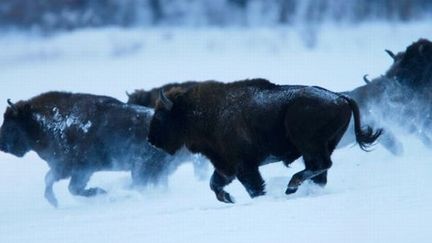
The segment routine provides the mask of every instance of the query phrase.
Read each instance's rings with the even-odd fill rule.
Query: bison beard
[[[305,164],[305,169],[293,175],[286,190],[287,194],[295,192],[304,181],[310,179],[314,182],[324,186],[327,181],[327,172],[332,163],[330,156],[347,128],[352,114],[354,114],[356,140],[364,150],[381,135],[381,129],[374,133],[370,128],[361,130],[359,110],[356,103],[348,97],[317,87],[275,85],[264,79],[253,79],[226,84],[214,82],[200,84],[186,91],[167,92],[167,98],[161,91],[160,100],[150,125],[149,138],[150,143],[172,154],[184,145],[194,153],[201,153],[210,159],[215,168],[209,184],[219,201],[230,203],[235,202],[224,189],[234,178],[238,178],[252,198],[264,194],[264,181],[259,172],[258,167],[268,162],[283,161],[286,166],[302,156]]]
[[[57,206],[57,201],[53,192],[53,184],[62,179],[70,177],[69,190],[73,195],[92,196],[106,192],[100,188],[85,188],[93,172],[105,170],[122,170],[131,171],[133,183],[143,185],[165,182],[167,176],[176,167],[179,160],[151,146],[146,139],[153,110],[148,108],[125,104],[113,98],[84,94],[75,94],[60,92],[50,92],[35,97],[27,101],[21,101],[15,104],[8,102],[10,106],[6,110],[0,134],[0,150],[22,157],[27,151],[34,150],[41,158],[47,162],[50,168],[45,178],[45,197],[53,206]]]

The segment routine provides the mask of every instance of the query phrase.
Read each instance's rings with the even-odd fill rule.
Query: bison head
[[[394,61],[392,65],[386,73],[386,77],[390,78],[394,78],[398,80],[409,87],[414,88],[426,88],[426,86],[430,87],[432,80],[432,42],[425,39],[421,39],[407,47],[407,48],[404,52],[400,52],[396,55],[389,51],[386,52],[392,57]]]
[[[164,94],[163,90],[160,90],[159,99],[155,111],[154,115],[150,124],[150,129],[148,137],[149,142],[155,146],[166,151],[171,154],[173,154],[183,146],[185,142],[184,139],[184,126],[183,128],[184,120],[184,113],[177,103],[171,100]],[[178,99],[179,92],[170,92],[170,94]]]
[[[30,105],[26,104],[21,104],[15,105],[9,99],[8,101],[9,106],[4,114],[4,120],[2,125],[0,129],[0,150],[7,153],[10,153],[18,157],[24,156],[27,152],[31,150],[29,134],[29,130],[28,123],[31,120]]]

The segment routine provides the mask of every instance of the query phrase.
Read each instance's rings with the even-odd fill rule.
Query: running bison
[[[432,147],[432,119],[432,109],[429,102],[432,98],[432,42],[426,39],[421,39],[408,46],[405,51],[395,54],[387,49],[386,51],[392,59],[393,63],[383,76],[378,77],[370,81],[365,77],[366,84],[344,94],[351,96],[358,103],[363,116],[368,123],[380,126],[384,123],[392,123],[404,130],[417,136],[426,145]],[[402,145],[388,128],[380,141],[388,150],[395,154],[400,154],[402,150]],[[343,140],[350,141],[354,140],[349,138]]]
[[[347,128],[352,114],[354,115],[356,139],[361,148],[365,149],[380,136],[381,130],[374,132],[369,128],[361,129],[359,110],[355,102],[349,97],[317,87],[282,85],[275,85],[264,79],[254,79],[225,84],[216,82],[203,83],[185,91],[174,91],[160,94],[160,99],[150,125],[149,142],[173,155],[183,144],[194,153],[201,153],[210,159],[215,168],[210,185],[218,200],[227,203],[233,203],[233,199],[224,189],[236,176],[253,198],[264,194],[264,181],[259,172],[258,166],[268,163],[282,160],[286,166],[303,155],[305,169],[295,174],[290,180],[286,193],[294,193],[304,181],[310,179],[321,186],[327,183],[327,170],[333,165],[330,156]]]
[[[49,92],[35,97],[27,101],[21,101],[14,104],[8,99],[9,106],[4,115],[4,121],[0,131],[0,150],[21,157],[32,150],[48,163],[50,169],[45,178],[45,197],[53,206],[57,206],[57,201],[53,192],[53,185],[56,181],[70,177],[69,190],[73,195],[79,195],[88,197],[106,192],[100,188],[86,188],[87,183],[94,172],[105,170],[122,170],[131,171],[132,177],[135,184],[145,185],[149,183],[156,183],[165,180],[168,172],[176,163],[173,157],[166,153],[151,146],[147,141],[148,129],[153,113],[152,109],[125,104],[113,98],[86,94],[76,94],[60,92]]]

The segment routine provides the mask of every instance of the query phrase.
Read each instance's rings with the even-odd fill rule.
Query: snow
[[[136,112],[152,115],[154,114],[154,109],[142,106],[130,104],[127,104],[127,107],[129,107],[133,108]],[[125,100],[124,100],[125,102],[127,101]]]
[[[53,113],[52,119],[46,117],[42,114],[36,113],[35,115],[38,122],[44,127],[51,131],[55,134],[59,135],[63,138],[64,134],[64,130],[69,127],[74,126],[78,127],[83,133],[87,133],[89,129],[93,126],[91,121],[84,122],[78,117],[74,114],[62,115],[57,107],[52,108]]]
[[[59,201],[59,209],[53,209],[43,197],[44,176],[49,167],[32,151],[22,159],[0,152],[0,242],[263,242],[429,242],[432,236],[429,222],[432,215],[432,176],[431,152],[414,137],[399,132],[406,153],[400,157],[393,156],[379,145],[370,153],[363,152],[356,145],[335,151],[328,184],[324,189],[306,182],[295,194],[286,196],[284,192],[291,176],[304,168],[300,160],[286,169],[280,162],[261,167],[268,195],[252,200],[237,180],[226,188],[236,200],[237,204],[229,205],[218,202],[208,186],[209,173],[204,181],[195,179],[191,163],[183,164],[171,178],[167,187],[132,189],[130,174],[123,172],[105,172],[95,174],[88,186],[99,186],[109,191],[107,195],[90,198],[75,197],[69,194],[66,179],[58,183],[53,187]],[[81,92],[108,95],[126,101],[125,91],[132,91],[138,88],[146,89],[174,81],[214,79],[228,81],[247,78],[263,77],[280,84],[297,84],[318,85],[336,91],[348,90],[363,84],[362,77],[367,72],[371,78],[383,74],[392,62],[383,49],[399,51],[421,37],[432,38],[431,23],[417,23],[393,25],[381,23],[352,26],[322,26],[317,35],[317,45],[313,50],[304,45],[299,30],[279,28],[269,29],[171,29],[167,28],[126,30],[116,29],[86,30],[44,38],[14,33],[1,37],[0,74],[0,110],[5,111],[7,97],[17,102],[50,90]]]

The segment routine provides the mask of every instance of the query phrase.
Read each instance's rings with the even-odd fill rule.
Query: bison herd
[[[259,171],[259,165],[281,161],[287,166],[302,156],[306,168],[293,175],[286,188],[286,194],[294,193],[304,181],[309,180],[323,186],[327,183],[327,172],[332,164],[331,156],[336,147],[355,142],[365,151],[376,141],[397,156],[403,152],[402,144],[392,130],[385,125],[389,120],[406,131],[416,135],[428,146],[432,146],[430,120],[432,116],[432,109],[429,104],[432,97],[432,43],[425,39],[420,39],[398,54],[386,50],[394,62],[385,74],[372,80],[364,77],[366,84],[351,91],[336,93],[317,86],[278,85],[264,79],[252,79],[226,83],[215,81],[172,83],[149,91],[138,90],[128,95],[129,101],[125,103],[111,97],[61,92],[48,92],[24,101],[13,102],[9,100],[0,132],[0,150],[22,158],[28,151],[35,151],[50,167],[45,177],[45,198],[54,206],[58,205],[53,189],[53,183],[70,177],[69,190],[71,194],[87,197],[107,193],[102,187],[87,188],[87,183],[94,172],[108,170],[130,171],[134,185],[146,185],[165,183],[169,175],[184,161],[193,161],[197,171],[203,166],[203,160],[197,159],[192,154],[203,154],[215,168],[210,180],[210,187],[220,202],[233,203],[235,199],[223,188],[236,178],[241,182],[250,196],[255,197],[265,195],[265,183]]]

